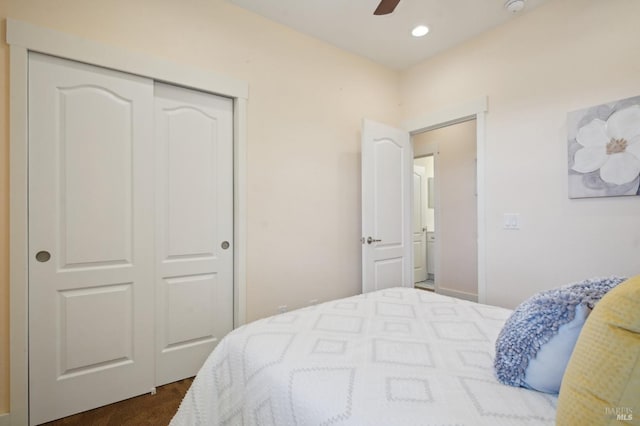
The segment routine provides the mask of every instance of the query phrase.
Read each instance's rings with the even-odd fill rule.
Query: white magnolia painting
[[[640,195],[640,96],[637,96],[568,113],[568,151],[569,197],[574,198]]]

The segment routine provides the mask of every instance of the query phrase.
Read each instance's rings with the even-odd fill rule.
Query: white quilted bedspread
[[[333,301],[260,320],[238,328],[223,339],[204,364],[171,423],[172,426],[221,425],[490,425],[554,425],[556,398],[546,394],[499,384],[493,374],[494,341],[511,311],[408,288],[394,288]]]

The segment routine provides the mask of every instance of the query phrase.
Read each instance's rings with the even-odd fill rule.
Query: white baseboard
[[[0,426],[10,426],[10,413],[3,413],[5,414],[0,414]]]
[[[474,302],[478,302],[478,295],[476,294],[450,289],[443,288],[439,286],[436,291],[437,293],[448,296],[466,300]]]

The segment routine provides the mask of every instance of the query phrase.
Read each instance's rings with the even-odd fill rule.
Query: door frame
[[[247,107],[249,87],[246,82],[140,53],[126,50],[65,33],[47,29],[13,19],[6,19],[6,39],[9,46],[10,134],[10,371],[10,405],[9,422],[13,424],[28,424],[28,215],[28,52],[37,52],[150,78],[156,80],[223,96],[233,99],[233,178],[234,210],[233,322],[234,328],[244,324],[246,319],[246,225]]]
[[[486,115],[488,108],[488,100],[486,95],[479,98],[457,104],[450,107],[430,112],[424,115],[407,120],[402,123],[402,128],[409,132],[410,136],[420,133],[475,119],[476,123],[476,154],[477,162],[476,175],[477,197],[477,249],[478,303],[486,303],[486,220],[485,163],[486,139],[485,135]],[[411,144],[411,161],[413,161],[413,144]],[[412,268],[413,270],[413,256],[411,256]],[[436,237],[436,245],[439,237]]]

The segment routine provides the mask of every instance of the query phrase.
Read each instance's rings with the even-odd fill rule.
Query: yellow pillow
[[[562,380],[558,401],[556,425],[640,425],[640,274],[620,284],[605,295],[596,305],[586,322],[579,337]]]

